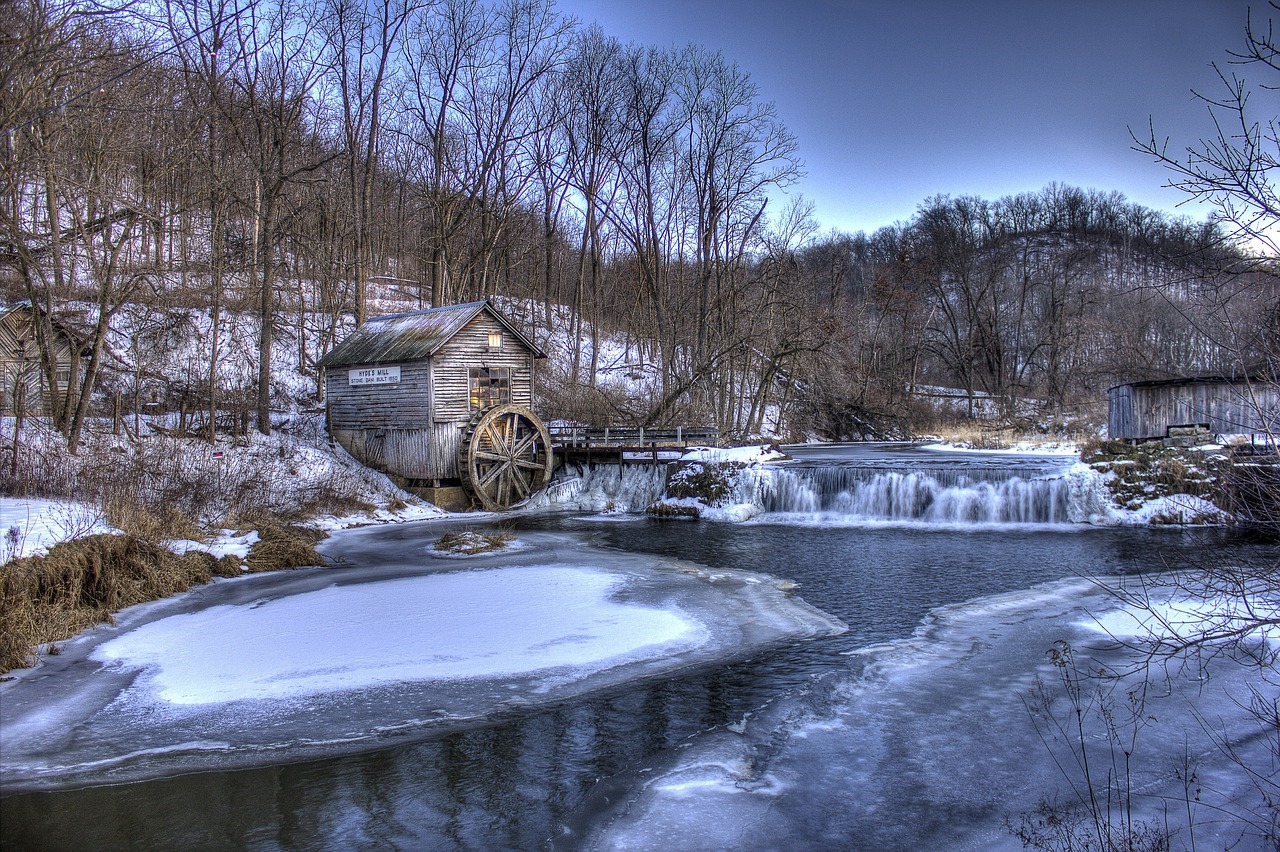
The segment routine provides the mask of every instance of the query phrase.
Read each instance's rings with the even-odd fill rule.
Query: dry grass
[[[246,561],[249,571],[256,572],[323,565],[324,561],[316,549],[315,544],[327,536],[323,532],[281,522],[276,519],[264,518],[257,521],[252,525],[258,530],[260,538],[251,548]]]
[[[1041,440],[1043,436],[1018,435],[1012,427],[1000,427],[989,425],[982,425],[971,421],[960,423],[950,424],[936,431],[934,435],[944,442],[973,449],[986,450],[1007,449],[1019,440]]]
[[[237,576],[242,573],[240,561],[231,556],[217,559],[207,553],[193,552],[179,556],[145,540],[130,536],[96,535],[55,545],[47,555],[15,560],[0,566],[0,671],[29,665],[34,647],[62,641],[91,626],[110,621],[112,613],[131,605],[170,596],[218,576]]]
[[[108,510],[109,521],[120,528],[135,530],[134,534],[89,536],[57,544],[46,555],[13,560],[0,566],[0,672],[29,665],[35,648],[62,641],[97,624],[111,621],[113,613],[129,606],[174,595],[218,577],[239,577],[247,570],[257,572],[324,564],[314,545],[325,533],[291,525],[273,516],[259,515],[243,526],[257,528],[260,539],[251,549],[246,561],[230,555],[218,559],[200,550],[177,556],[158,543],[155,536],[191,538],[203,537],[179,511],[151,520],[144,510],[126,505]]]
[[[110,525],[126,534],[151,542],[179,539],[204,540],[207,536],[197,523],[182,510],[172,505],[157,509],[142,505],[136,500],[117,495],[106,501],[103,506],[104,520]]]

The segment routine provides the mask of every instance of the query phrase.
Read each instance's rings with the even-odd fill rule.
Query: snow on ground
[[[326,514],[315,516],[306,522],[307,526],[327,532],[372,524],[399,523],[437,519],[450,515],[446,511],[417,498],[411,498],[398,508],[384,506],[367,511],[336,515]]]
[[[215,557],[233,556],[246,560],[251,549],[260,539],[258,532],[254,530],[244,533],[226,529],[216,531],[208,542],[185,539],[171,540],[164,543],[171,552],[181,555],[193,551],[201,551],[209,553]]]
[[[1176,494],[1160,497],[1144,502],[1139,508],[1132,510],[1112,507],[1110,514],[1112,522],[1124,525],[1182,525],[1225,524],[1230,522],[1230,514],[1209,501],[1192,495]]]
[[[751,465],[786,458],[785,454],[767,445],[754,445],[728,448],[696,447],[688,448],[681,457],[681,461],[705,461],[721,463],[734,462]]]
[[[79,503],[26,498],[0,498],[0,534],[4,535],[0,543],[0,564],[16,558],[43,554],[57,542],[94,534],[115,532],[92,507]]]
[[[1048,442],[1020,441],[1007,448],[999,449],[978,449],[948,442],[942,442],[926,444],[920,448],[929,451],[970,453],[986,455],[1028,455],[1079,456],[1079,446],[1070,442]]]
[[[171,704],[203,704],[241,700],[282,700],[317,694],[361,690],[395,682],[507,676],[567,666],[604,668],[645,657],[665,656],[706,640],[705,630],[681,612],[623,603],[610,598],[624,578],[607,572],[563,564],[429,575],[318,590],[249,606],[218,606],[150,623],[98,647],[92,659],[150,671],[145,681],[160,699]],[[228,653],[233,646],[246,652]]]
[[[1130,602],[1078,622],[1077,626],[1104,634],[1121,641],[1170,646],[1186,645],[1206,640],[1211,646],[1230,642],[1265,643],[1274,651],[1280,648],[1280,603],[1274,591],[1260,585],[1246,592],[1233,588],[1227,595],[1216,589],[1200,590],[1200,594],[1175,582],[1171,585],[1148,585],[1141,592],[1129,594]]]

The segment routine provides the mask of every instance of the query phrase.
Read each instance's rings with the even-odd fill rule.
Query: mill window
[[[470,406],[472,410],[480,410],[495,405],[511,402],[510,367],[474,367],[469,369],[470,381]]]

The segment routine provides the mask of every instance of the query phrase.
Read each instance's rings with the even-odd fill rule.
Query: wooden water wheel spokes
[[[502,511],[527,498],[546,485],[550,478],[553,465],[549,434],[540,419],[526,407],[512,404],[502,404],[482,410],[474,416],[464,432],[459,447],[459,468],[464,487],[485,510]]]

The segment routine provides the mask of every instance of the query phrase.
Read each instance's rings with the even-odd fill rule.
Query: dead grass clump
[[[1017,440],[1030,438],[1019,434],[1011,427],[975,421],[963,421],[944,424],[935,428],[935,435],[941,441],[958,446],[979,450],[992,450],[1007,449]]]
[[[121,496],[116,496],[104,502],[103,509],[106,522],[123,533],[155,543],[167,540],[183,539],[202,540],[206,537],[198,524],[185,512],[172,504],[158,509],[143,505],[136,500]]]
[[[0,567],[0,671],[27,665],[34,646],[64,640],[91,626],[111,619],[111,613],[132,605],[165,597],[209,581],[214,576],[233,576],[240,573],[238,560],[227,558],[219,560],[204,552],[192,552],[179,556],[142,539],[129,536],[97,535],[57,544],[45,555],[14,560]]]
[[[513,541],[513,534],[505,530],[493,533],[483,533],[473,530],[460,530],[443,533],[435,542],[433,546],[435,550],[444,552],[471,555],[502,550]]]
[[[295,525],[282,523],[275,519],[260,519],[254,525],[258,530],[260,538],[251,548],[246,561],[250,571],[255,572],[323,565],[324,561],[316,549],[315,544],[326,537],[324,532]]]
[[[355,495],[328,494],[318,498],[306,500],[300,504],[296,511],[290,513],[291,517],[303,519],[323,515],[341,516],[357,514],[367,514],[375,512],[378,507],[367,500]]]

